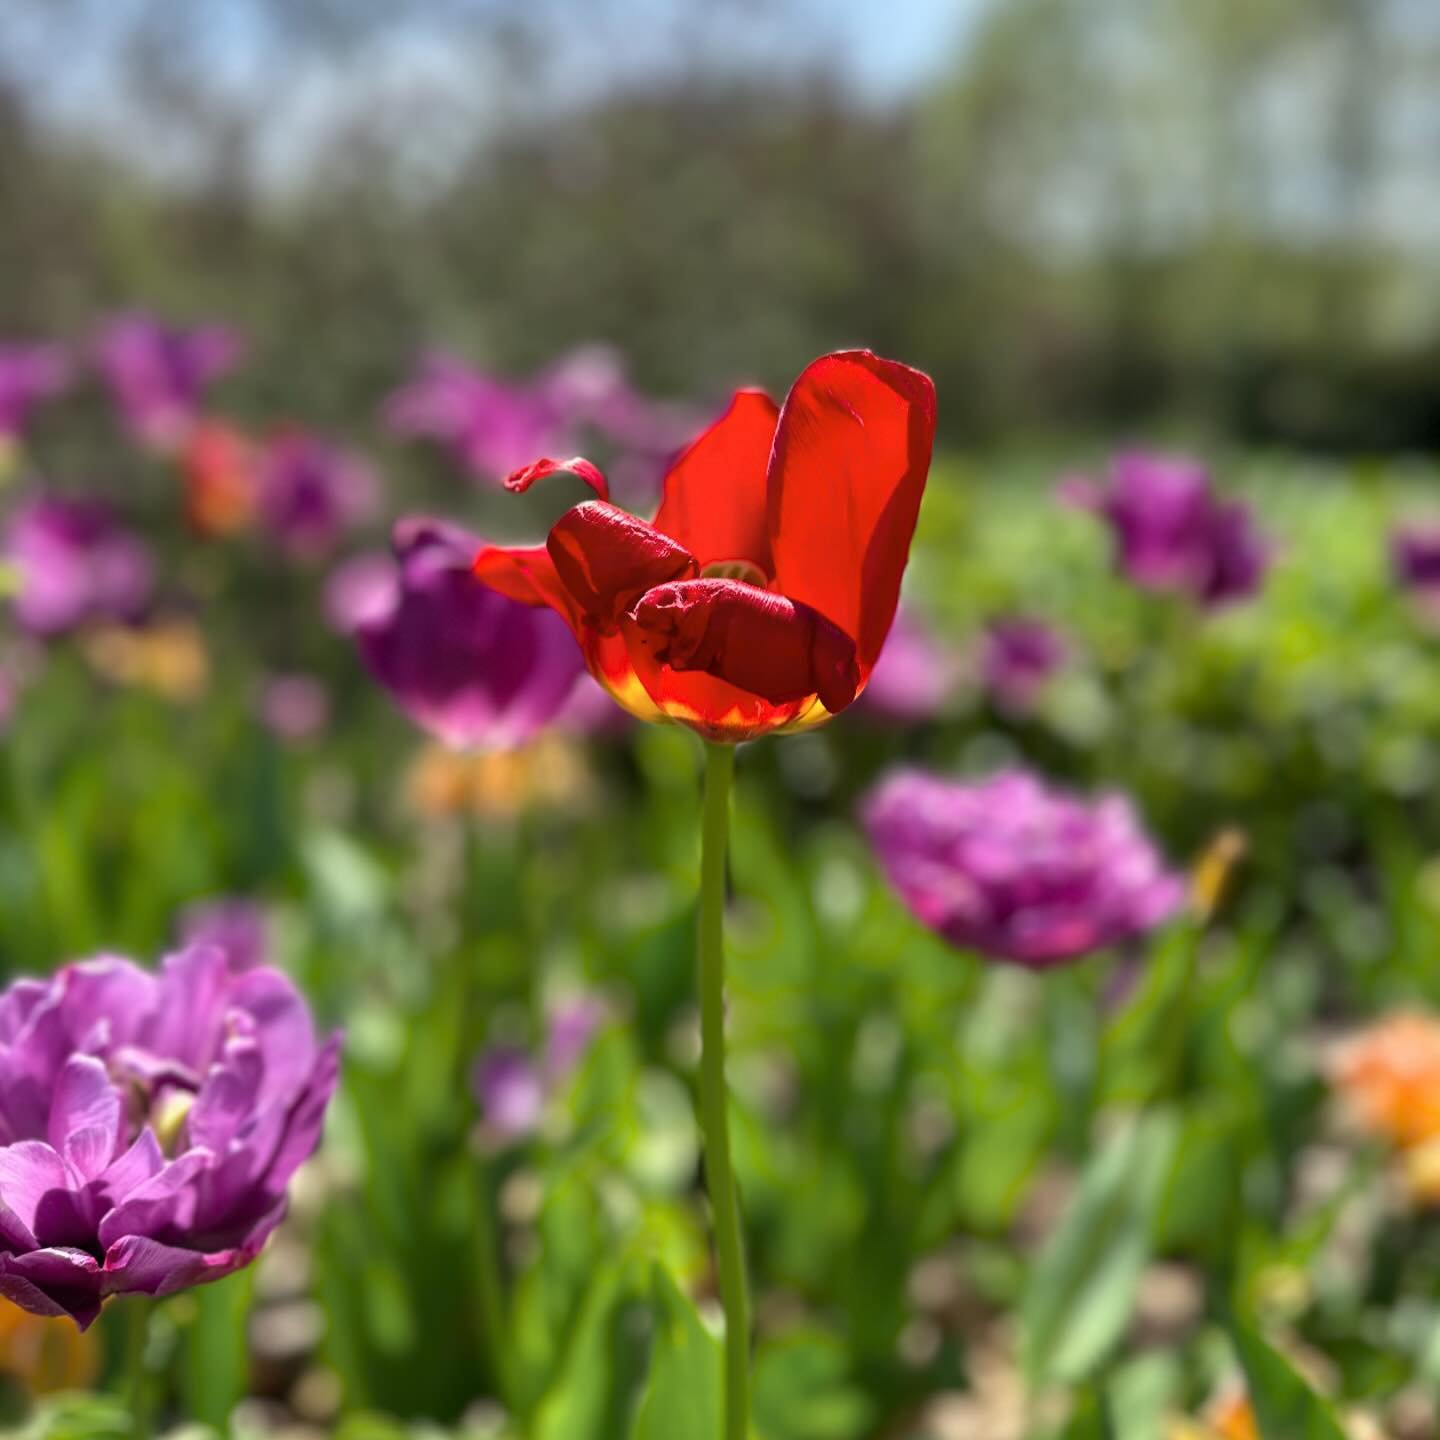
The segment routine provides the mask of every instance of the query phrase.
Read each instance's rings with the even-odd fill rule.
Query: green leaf
[[[1119,1338],[1130,1315],[1136,1289],[1150,1250],[1152,1229],[1176,1149],[1178,1123],[1172,1112],[1156,1111],[1144,1115],[1113,1137],[1088,1165],[1069,1211],[1042,1251],[1022,1296],[1023,1366],[1032,1386],[1045,1381],[1079,1382],[1088,1376]]]
[[[580,1437],[623,1435],[644,1372],[646,1308],[621,1268],[598,1272],[575,1325],[558,1378],[537,1410],[531,1434],[533,1440],[576,1440]]]
[[[721,1440],[723,1419],[722,1364],[720,1343],[704,1326],[692,1302],[681,1293],[662,1266],[652,1268],[656,1324],[648,1380],[636,1416],[631,1440]]]
[[[875,1433],[876,1407],[852,1372],[851,1359],[839,1338],[818,1330],[801,1329],[766,1343],[758,1354],[754,1372],[754,1409],[756,1430],[768,1440],[860,1440]]]
[[[1116,1440],[1116,1434],[1104,1395],[1099,1389],[1090,1386],[1080,1394],[1062,1436],[1062,1440]]]
[[[183,1345],[186,1362],[182,1372],[187,1416],[220,1430],[224,1428],[234,1407],[248,1392],[250,1362],[247,1325],[253,1287],[253,1271],[243,1271],[217,1284],[197,1289],[192,1297],[195,1310],[194,1318],[184,1331]]]
[[[1262,1440],[1346,1440],[1345,1433],[1329,1404],[1317,1395],[1283,1355],[1266,1342],[1254,1328],[1235,1317],[1230,1324],[1230,1332],[1244,1372]]]

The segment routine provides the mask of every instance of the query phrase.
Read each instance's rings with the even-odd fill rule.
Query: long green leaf
[[[631,1440],[720,1440],[722,1433],[721,1349],[714,1336],[706,1329],[690,1300],[682,1294],[662,1267],[656,1265],[653,1274],[656,1325],[648,1380],[636,1416]]]
[[[1257,1330],[1239,1319],[1231,1319],[1230,1333],[1245,1374],[1262,1440],[1346,1440],[1345,1433],[1329,1404],[1317,1394],[1284,1356],[1261,1337]]]
[[[1178,1126],[1173,1113],[1156,1111],[1143,1116],[1113,1137],[1088,1165],[1068,1213],[1043,1250],[1022,1296],[1023,1366],[1032,1386],[1047,1381],[1077,1382],[1089,1376],[1119,1338],[1130,1315],[1136,1289],[1150,1251],[1152,1227],[1176,1149]]]

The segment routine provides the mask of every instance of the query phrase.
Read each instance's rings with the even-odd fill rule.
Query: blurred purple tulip
[[[507,748],[529,741],[563,709],[584,667],[579,648],[564,621],[552,612],[512,601],[475,579],[470,565],[482,542],[453,527],[424,520],[403,522],[396,530],[397,578],[389,607],[376,610],[354,628],[355,637],[368,668],[417,725],[455,747]]]
[[[502,1143],[511,1143],[534,1133],[538,1128],[543,1114],[546,1095],[545,1081],[538,1066],[529,1052],[519,1047],[493,1047],[479,1058],[473,1071],[472,1086],[485,1128]]]
[[[553,728],[573,736],[589,738],[613,738],[625,735],[633,727],[633,717],[586,671],[577,678],[568,697],[554,718]]]
[[[378,485],[371,469],[355,457],[311,435],[296,430],[277,435],[266,446],[258,468],[258,506],[261,525],[287,553],[301,559],[317,559],[330,551],[344,532],[372,517],[379,499]]]
[[[976,784],[952,781],[916,770],[900,770],[881,782],[863,802],[863,820],[875,852],[892,885],[917,918],[955,945],[1039,969],[1077,958],[1143,933],[1171,917],[1183,904],[1185,889],[1182,879],[1167,869],[1125,798],[1110,794],[1090,802],[1047,788],[1028,772],[1008,771]]]
[[[578,993],[555,1003],[548,1012],[544,1072],[551,1084],[558,1084],[567,1078],[583,1058],[606,1016],[605,1006],[595,994]]]
[[[232,330],[212,325],[189,329],[173,328],[150,316],[134,313],[116,317],[104,326],[95,344],[96,361],[127,427],[139,442],[163,451],[176,449],[198,418],[208,387],[236,365],[243,345]]]
[[[622,450],[613,468],[619,475],[635,464],[653,464],[688,438],[692,429],[681,415],[646,398],[631,385],[618,352],[599,344],[573,349],[527,381],[507,381],[478,370],[453,357],[439,354],[426,357],[415,377],[390,397],[383,410],[387,425],[397,433],[428,438],[449,449],[464,468],[477,479],[498,482],[539,455],[564,453],[582,448],[583,433],[596,432]]]
[[[132,620],[145,608],[152,588],[152,567],[148,549],[119,524],[108,506],[101,501],[40,494],[22,503],[10,516],[4,537],[4,558],[16,571],[13,611],[20,626],[35,635],[54,636],[93,620]]]
[[[1413,523],[1398,527],[1390,535],[1390,549],[1392,573],[1398,586],[1431,603],[1440,602],[1440,522],[1433,521],[1426,523]]]
[[[285,1213],[288,1182],[316,1146],[338,1073],[339,1036],[319,1043],[307,1005],[290,981],[272,968],[234,974],[220,949],[197,945],[166,958],[157,974],[110,956],[68,966],[48,980],[18,979],[0,997],[0,1297],[39,1315],[69,1316],[83,1329],[94,1321],[106,1297],[125,1292],[161,1296],[227,1275],[252,1261]]]
[[[1044,685],[1064,663],[1067,654],[1064,640],[1053,628],[1040,621],[1023,617],[1008,617],[993,620],[982,633],[980,667],[985,687],[1005,709],[1021,712],[1032,707]]]
[[[556,444],[558,422],[549,397],[524,385],[505,382],[474,369],[452,357],[434,354],[423,361],[418,375],[388,399],[384,411],[386,423],[395,433],[431,439],[452,451],[461,465],[476,478],[497,481],[538,455],[565,448]]]
[[[327,578],[324,589],[324,611],[329,625],[340,634],[349,635],[368,620],[380,618],[390,613],[398,602],[399,575],[395,562],[390,555],[381,551],[367,551],[352,556],[335,567]]]
[[[325,729],[330,717],[330,696],[322,681],[316,676],[302,673],[272,675],[263,684],[259,700],[260,718],[266,729],[278,739],[291,744],[298,744],[313,739]]]
[[[909,724],[935,718],[947,708],[955,693],[963,668],[961,658],[924,627],[907,607],[896,612],[895,620],[860,700],[864,712]]]
[[[186,908],[180,915],[180,939],[185,948],[201,945],[213,946],[225,953],[231,972],[237,974],[254,969],[265,962],[270,952],[268,923],[265,911],[255,900],[239,897],[223,897],[196,903]]]
[[[1085,481],[1069,481],[1060,488],[1063,499],[1099,513],[1109,524],[1114,541],[1117,568],[1139,588],[1184,592],[1207,608],[1219,607],[1253,595],[1260,587],[1269,558],[1268,548],[1254,527],[1248,507],[1239,501],[1223,501],[1215,494],[1208,470],[1196,461],[1140,451],[1122,453],[1112,461],[1109,487],[1103,490]]]
[[[546,1016],[546,1032],[539,1056],[521,1047],[505,1045],[491,1047],[481,1054],[472,1073],[472,1087],[486,1130],[501,1143],[513,1143],[537,1132],[549,1097],[568,1079],[583,1058],[605,1018],[605,1007],[598,997],[581,992],[554,1005]]]
[[[57,345],[45,343],[31,344],[0,344],[0,443],[17,441],[25,430],[33,409],[64,391],[71,381],[71,365],[63,349]]]

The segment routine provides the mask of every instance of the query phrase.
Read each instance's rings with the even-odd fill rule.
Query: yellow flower
[[[1228,827],[1218,832],[1210,842],[1192,871],[1190,896],[1192,909],[1203,924],[1210,921],[1224,898],[1235,870],[1248,848],[1248,840],[1243,831],[1233,827]]]
[[[511,819],[528,810],[584,806],[591,797],[594,781],[583,746],[559,734],[544,734],[529,744],[515,749],[475,753],[456,752],[439,745],[428,746],[419,753],[404,784],[407,809],[420,818],[430,820],[470,815],[491,820]]]
[[[94,671],[113,683],[147,689],[171,701],[189,702],[202,696],[209,681],[209,660],[202,632],[192,622],[172,619],[141,628],[110,626],[96,630],[86,638],[85,654]]]

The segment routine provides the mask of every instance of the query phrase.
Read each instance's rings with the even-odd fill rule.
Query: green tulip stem
[[[698,946],[702,1044],[700,1068],[700,1115],[707,1179],[713,1216],[720,1294],[725,1316],[724,1379],[726,1440],[749,1440],[750,1309],[737,1193],[731,1158],[725,1061],[723,924],[729,803],[735,764],[733,746],[707,743],[703,806],[701,879]]]
[[[152,1378],[149,1368],[149,1338],[154,1302],[143,1296],[136,1296],[127,1302],[125,1320],[124,1384],[130,1419],[130,1435],[133,1440],[150,1440],[153,1432],[151,1407],[152,1401]]]

